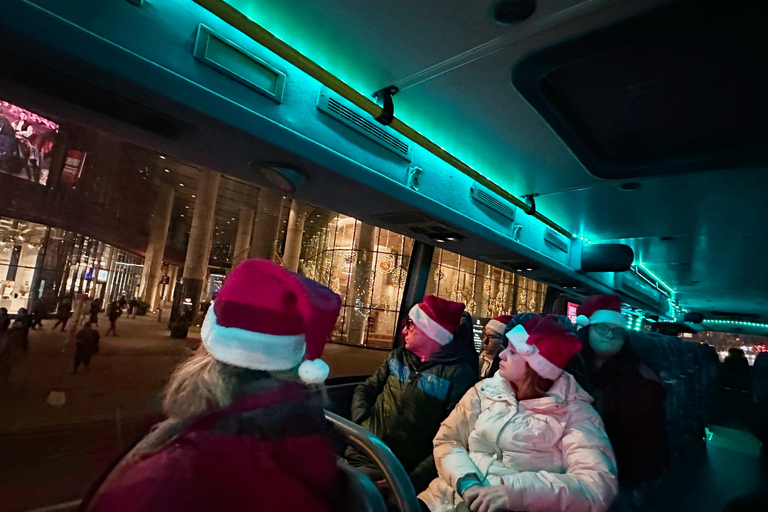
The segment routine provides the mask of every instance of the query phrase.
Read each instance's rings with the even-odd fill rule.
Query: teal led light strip
[[[674,297],[675,293],[673,289],[669,286],[655,274],[648,269],[641,263],[636,263],[636,266],[640,268],[650,276],[655,279],[657,283],[663,287]]]
[[[734,320],[705,320],[701,324],[730,324],[746,326],[755,327],[763,327],[768,328],[768,324],[751,322],[740,321]]]

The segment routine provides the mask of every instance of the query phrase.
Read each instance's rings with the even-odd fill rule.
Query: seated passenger
[[[501,353],[500,369],[495,376],[477,383],[463,398],[441,427],[434,441],[434,455],[439,475],[418,498],[432,511],[479,510],[487,512],[512,511],[544,512],[565,511],[596,512],[606,510],[617,493],[616,471],[613,453],[601,420],[590,404],[591,398],[562,367],[581,347],[579,340],[551,316],[538,315],[506,334],[510,344]]]
[[[512,315],[500,315],[488,321],[484,328],[484,334],[482,342],[482,349],[480,355],[479,370],[480,374],[479,376],[480,380],[493,376],[498,369],[500,360],[498,356],[506,345],[504,334],[505,329],[507,325],[512,319]]]
[[[432,454],[432,440],[440,425],[466,391],[476,382],[476,372],[462,356],[461,340],[453,339],[462,317],[463,304],[428,295],[410,310],[407,326],[403,329],[405,346],[392,351],[379,369],[355,390],[352,403],[352,420],[374,433],[393,451],[409,474],[417,492],[424,489],[436,474]],[[349,448],[346,458],[375,481],[384,479],[377,465],[362,455]]]
[[[623,485],[633,489],[642,483],[657,479],[667,467],[669,462],[669,453],[666,436],[665,391],[661,379],[639,360],[630,347],[624,318],[620,311],[620,298],[615,295],[602,295],[589,298],[577,310],[580,329],[577,334],[583,343],[583,349],[571,362],[566,370],[572,373],[582,387],[594,397],[595,407],[601,415],[616,455],[619,481]]]
[[[751,390],[751,380],[749,363],[742,348],[733,347],[728,350],[728,354],[723,361],[721,373],[721,382],[723,387],[744,391]]]
[[[235,268],[225,281],[200,331],[204,345],[173,374],[166,390],[163,407],[169,419],[161,423],[120,462],[83,510],[105,512],[151,511],[177,512],[211,511],[305,511],[327,512],[340,510],[343,503],[335,455],[322,405],[299,380],[317,384],[326,378],[329,368],[319,359],[340,310],[340,298],[328,288],[264,260],[247,260]]]

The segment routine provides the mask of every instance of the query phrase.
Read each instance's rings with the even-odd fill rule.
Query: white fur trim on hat
[[[579,328],[582,328],[588,326],[590,322],[589,318],[585,315],[578,315],[577,320],[576,318],[576,323]]]
[[[506,325],[499,321],[495,319],[491,319],[484,327],[503,335]]]
[[[613,310],[596,310],[589,318],[589,325],[593,325],[601,323],[611,323],[622,327],[626,327],[626,319],[621,313]]]
[[[512,329],[506,333],[506,337],[512,344],[515,349],[515,351],[522,354],[531,353],[535,350],[536,346],[527,344],[526,341],[529,335],[523,326],[524,325],[517,325]]]
[[[416,326],[426,334],[431,339],[442,345],[446,345],[453,340],[453,334],[446,329],[431,318],[420,308],[419,304],[415,304],[409,312],[409,316]]]
[[[299,371],[298,371],[300,379],[307,384],[322,384],[327,378],[329,374],[329,366],[321,359],[317,359],[313,360],[305,360],[299,367]]]
[[[522,325],[518,325],[507,333],[507,337],[517,353],[525,360],[534,371],[542,377],[551,380],[555,380],[562,374],[563,370],[548,360],[540,354],[536,345],[526,343],[528,335]]]
[[[302,361],[306,347],[304,335],[273,335],[249,331],[233,327],[228,328],[217,325],[213,304],[208,309],[201,331],[201,336],[205,347],[214,358],[225,363],[238,367],[266,371],[287,370],[298,366]]]

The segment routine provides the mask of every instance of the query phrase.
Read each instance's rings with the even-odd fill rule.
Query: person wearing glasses
[[[667,467],[669,462],[669,451],[667,446],[665,404],[666,393],[661,380],[652,370],[642,363],[630,346],[625,319],[621,312],[620,298],[615,295],[601,295],[588,298],[577,310],[578,337],[582,340],[583,348],[566,369],[595,400],[594,405],[604,421],[606,430],[616,455],[619,482],[623,490],[622,495],[632,496],[632,501],[642,500],[642,489],[644,483],[657,479]]]
[[[461,398],[477,381],[476,367],[469,364],[465,356],[465,341],[456,336],[462,317],[464,304],[447,300],[428,294],[409,311],[407,322],[403,330],[404,346],[394,349],[375,373],[355,389],[352,400],[351,419],[371,431],[389,447],[409,474],[416,492],[422,491],[437,474],[432,455],[432,441],[441,424]],[[384,476],[378,466],[362,454],[351,448],[344,455],[351,464],[366,474],[381,488],[385,488]],[[383,490],[386,500],[388,491]]]
[[[500,361],[499,355],[506,346],[504,335],[505,328],[512,319],[512,315],[500,315],[488,321],[484,328],[484,333],[479,360],[479,377],[481,380],[492,376],[498,370]]]

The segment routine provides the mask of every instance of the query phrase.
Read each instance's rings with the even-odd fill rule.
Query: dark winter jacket
[[[99,332],[91,328],[81,328],[76,335],[76,345],[82,348],[79,349],[93,353],[97,353],[99,350],[100,337]]]
[[[413,353],[404,348],[393,349],[378,371],[355,389],[352,404],[352,420],[374,433],[393,451],[409,474],[417,492],[424,489],[436,475],[432,454],[433,450],[432,442],[441,424],[462,397],[476,382],[477,366],[472,367],[463,356],[462,350],[456,346],[457,340],[447,345],[433,355],[431,359],[422,363]]]
[[[326,512],[342,509],[338,499],[344,495],[331,442],[331,433],[321,405],[309,397],[307,389],[291,382],[258,394],[242,398],[226,409],[217,409],[185,424],[171,420],[162,423],[118,465],[86,508],[90,512],[173,512],[248,511],[283,512],[287,511]]]
[[[659,377],[640,361],[631,350],[628,340],[618,353],[606,361],[599,370],[594,365],[595,355],[585,338],[582,351],[573,358],[566,368],[595,400],[594,405],[604,422],[606,431],[613,447],[617,462],[619,483],[632,486],[659,478],[669,464],[669,452],[666,435],[665,390]]]

